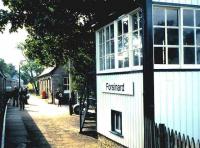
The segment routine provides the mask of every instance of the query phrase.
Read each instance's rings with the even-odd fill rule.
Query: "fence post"
[[[178,148],[178,135],[176,130],[174,136],[174,140],[175,144],[174,142],[174,148]]]
[[[195,148],[195,145],[194,138],[192,138],[191,143],[191,148]]]
[[[175,139],[174,132],[175,131],[171,130],[170,139],[170,148],[174,148],[175,143]]]
[[[185,135],[183,135],[182,140],[182,148],[186,148],[186,142]]]
[[[182,148],[181,145],[181,135],[179,131],[178,138],[178,148]]]
[[[186,144],[186,148],[191,148],[189,137],[187,135]]]
[[[196,144],[196,148],[200,148],[200,141],[198,140]]]
[[[167,128],[167,148],[171,148],[170,145],[170,130],[171,129]]]
[[[162,148],[166,148],[165,139],[165,135],[166,137],[165,132],[165,125],[163,124],[159,124],[160,138],[160,147]]]

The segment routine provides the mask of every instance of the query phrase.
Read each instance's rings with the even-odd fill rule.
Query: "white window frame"
[[[105,69],[110,69],[114,69],[115,67],[115,51],[113,48],[114,52],[112,54],[111,51],[111,44],[113,40],[114,45],[114,49],[115,47],[114,32],[114,30],[115,29],[113,27],[113,36],[112,38],[110,37],[111,33],[111,28],[112,24],[113,26],[114,27],[114,24],[115,23],[113,23],[109,24],[109,25],[105,27]],[[110,53],[107,53],[107,42],[109,42]],[[109,30],[109,38],[107,39],[106,33],[107,29],[106,31],[107,27]],[[109,60],[110,67],[108,68],[107,67],[107,57]],[[112,56],[114,59],[114,67],[111,67],[112,65]]]
[[[118,35],[118,31],[117,33],[117,55],[118,67],[117,67],[118,69],[129,68],[130,66],[130,59],[129,52],[130,48],[129,44],[130,40],[130,36],[129,32],[130,32],[129,28],[130,22],[129,17],[130,16],[126,15],[121,18],[117,20],[117,25],[120,20],[122,24],[120,25],[122,25],[121,28],[122,30],[121,35]],[[124,29],[123,22],[127,21],[128,21],[128,32],[126,33],[123,32]],[[125,57],[124,59],[123,55],[127,54],[128,60],[128,65],[129,66],[125,67]],[[119,40],[118,38],[122,37],[120,38],[122,38],[122,44],[121,42],[122,46],[121,51],[119,51],[119,47],[118,42],[119,44]],[[124,45],[124,39],[126,36],[128,40],[127,45],[129,47],[125,48]],[[122,62],[122,67],[119,67],[119,61],[123,61]],[[118,55],[122,55],[123,58],[120,60],[120,56]],[[117,26],[117,31],[118,29],[118,24]]]
[[[98,63],[97,61],[98,65],[98,70],[101,71],[111,70],[115,68],[116,67],[115,63],[115,49],[114,50],[114,53],[109,53],[107,53],[107,42],[109,42],[110,44],[109,43],[110,52],[111,52],[111,42],[114,41],[114,47],[115,48],[115,41],[114,38],[115,38],[113,35],[113,38],[108,37],[110,38],[108,39],[107,40],[106,33],[106,29],[109,28],[109,37],[111,33],[110,29],[111,31],[110,27],[111,29],[111,25],[114,25],[114,23],[111,23],[107,25],[100,29],[98,32],[97,42],[95,43],[97,43],[98,55],[97,59]],[[100,57],[100,46],[102,46],[102,50],[104,50],[104,52],[103,56]],[[100,34],[101,30],[103,34],[102,33],[104,40],[103,38],[101,44],[100,41]],[[111,67],[112,61],[111,63],[111,60],[113,56],[114,58],[114,68]],[[100,62],[101,60],[99,59],[104,59],[103,68],[102,70],[101,67],[100,65],[102,63]],[[108,69],[107,67],[107,58],[109,58],[110,66]],[[115,34],[114,32],[116,31],[112,32]]]
[[[66,85],[66,89],[67,88],[69,88],[65,90],[65,91],[69,91],[70,88],[69,87],[69,77],[65,76],[67,77],[63,77],[63,84],[64,88]],[[64,79],[68,80],[67,81],[67,83],[65,85],[65,80]]]
[[[106,47],[105,42],[106,44],[105,37],[105,29],[104,28],[100,30],[98,34],[99,34],[98,46],[99,52],[99,59],[98,57],[99,63],[99,69],[102,70],[105,70],[106,68],[106,55],[105,51],[106,53],[105,48],[106,50],[105,45]],[[100,37],[101,39],[100,33],[102,30],[102,43],[100,43]],[[102,69],[101,68],[101,58],[103,61],[102,65],[103,63],[102,67],[103,65]],[[100,55],[101,52],[105,53],[101,56],[100,57],[101,53]],[[100,46],[102,46],[101,49],[103,51],[100,51]]]
[[[166,22],[167,16],[166,18],[167,12],[166,14],[166,9],[178,9],[179,13],[179,17],[178,19],[179,23],[178,28],[179,26],[179,64],[154,64],[154,68],[157,69],[170,69],[168,68],[175,69],[193,69],[200,68],[200,64],[197,64],[197,48],[200,48],[200,45],[197,45],[196,40],[196,32],[198,28],[200,31],[200,27],[197,27],[196,24],[196,11],[200,11],[200,9],[199,8],[187,7],[181,7],[167,6],[157,5],[153,5],[153,9],[156,7],[161,7],[165,8],[165,26],[162,28],[167,27],[166,26]],[[195,48],[195,64],[184,64],[184,47],[191,47]],[[194,29],[194,45],[184,45],[183,38],[183,32],[184,28],[190,28]],[[183,10],[186,10],[184,9],[188,10],[192,10],[194,11],[193,16],[194,14],[194,26],[183,26]],[[155,45],[153,40],[153,46],[156,47],[164,47],[161,45]],[[153,31],[155,27],[159,27],[160,26],[153,25]],[[165,37],[166,35],[167,33],[166,28],[165,29]],[[164,46],[167,47],[168,49],[168,46]],[[164,38],[168,39],[167,38],[167,37]],[[172,47],[171,44],[170,47]],[[153,20],[153,15],[152,18]]]
[[[153,32],[154,32],[155,27],[156,28],[161,28],[165,30],[165,41],[164,45],[162,45],[154,44],[154,39],[153,41],[153,48],[155,49],[157,47],[161,47],[165,48],[166,52],[165,54],[166,54],[165,56],[166,64],[154,64],[154,66],[157,70],[158,67],[158,69],[163,68],[180,68],[180,62],[181,64],[180,60],[181,56],[180,45],[181,40],[180,35],[181,37],[180,30],[180,23],[181,25],[180,20],[181,22],[180,17],[180,13],[179,8],[175,7],[166,7],[158,6],[154,6],[153,9],[153,11],[155,7],[162,8],[164,8],[165,21],[165,25],[162,26],[156,25],[153,24]],[[178,26],[167,26],[167,9],[173,9],[178,10]],[[179,54],[179,64],[168,64],[168,49],[170,48],[178,48]],[[178,36],[179,38],[178,45],[168,45],[168,29],[178,29],[179,36]],[[152,20],[153,18],[153,13],[152,15]],[[153,55],[153,60],[155,59]],[[153,34],[153,38],[154,38],[154,34]],[[154,51],[153,54],[154,56]]]
[[[115,110],[111,110],[111,131],[117,134],[122,135],[122,112],[117,111]],[[117,121],[118,123],[118,128],[117,125]]]
[[[195,52],[195,57],[194,61],[195,59],[195,64],[184,64],[184,58],[183,61],[183,65],[186,67],[200,67],[200,64],[197,64],[197,48],[200,48],[200,45],[197,45],[196,38],[197,40],[197,35],[196,31],[199,30],[200,30],[200,27],[197,27],[196,24],[196,11],[200,11],[200,9],[188,8],[181,8],[182,15],[183,17],[183,11],[186,10],[193,10],[194,26],[183,26],[183,30],[184,28],[193,29],[194,31],[194,45],[184,45],[183,43],[183,59],[184,57],[184,47],[190,47],[194,48]],[[182,23],[183,25],[183,21],[182,19]]]
[[[121,134],[122,132],[121,125],[122,127],[121,123],[122,125],[121,120],[121,115],[119,114],[117,115],[116,113],[114,116],[114,123],[115,121],[114,126],[114,131],[120,133]],[[118,128],[117,125],[117,121],[118,123]]]
[[[110,23],[104,26],[98,30],[96,32],[96,64],[97,70],[96,68],[97,73],[106,73],[119,72],[123,72],[137,70],[142,70],[143,68],[143,66],[141,65],[134,66],[133,64],[133,60],[132,39],[132,20],[131,18],[132,14],[136,13],[140,10],[142,9],[138,8],[129,13],[121,16],[117,19]],[[103,28],[105,30],[105,28],[113,23],[114,25],[114,48],[115,68],[113,69],[108,69],[100,70],[100,57],[99,38],[99,30],[100,32]],[[129,63],[129,67],[127,67],[119,68],[118,61],[118,30],[117,25],[118,21],[124,18],[124,17],[128,17],[128,34],[127,32],[128,38],[128,45],[129,47],[127,51],[128,53]],[[105,31],[103,32],[105,33]],[[104,59],[106,60],[106,58]],[[106,65],[106,61],[105,62]]]
[[[131,39],[130,43],[131,41],[130,50],[131,57],[130,60],[130,65],[133,67],[141,67],[143,65],[141,59],[143,57],[143,53],[142,49],[143,51],[142,45],[143,47],[142,43],[143,37],[142,37],[143,35],[141,34],[142,30],[142,26],[140,26],[140,19],[143,19],[142,16],[139,15],[139,14],[141,10],[142,9],[136,9],[136,10],[130,13],[130,37],[131,35],[130,41]],[[140,37],[141,41],[141,47],[140,47],[133,49],[134,48],[133,45],[133,33],[137,33],[136,32],[138,33],[138,40]],[[139,50],[139,56],[140,54],[139,60],[138,62],[140,63],[138,65],[134,65],[134,59],[133,55],[135,50]],[[132,16],[136,14],[137,16],[137,29],[135,30],[133,30],[133,26],[132,22],[133,24]]]

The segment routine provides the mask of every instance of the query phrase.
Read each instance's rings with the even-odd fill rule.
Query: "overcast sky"
[[[18,49],[17,50],[17,45],[21,42],[22,42],[26,39],[27,33],[25,30],[18,30],[18,32],[16,33],[12,33],[10,34],[8,30],[9,26],[7,26],[7,28],[3,33],[0,33],[0,58],[4,59],[6,63],[10,63],[16,66],[16,71],[18,68],[19,62],[24,59],[22,52]],[[3,7],[2,0],[0,0],[0,9],[4,8]]]

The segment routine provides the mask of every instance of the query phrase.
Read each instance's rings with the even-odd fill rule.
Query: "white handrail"
[[[2,134],[1,144],[1,148],[4,148],[5,146],[4,147],[5,143],[5,129],[6,121],[7,109],[7,105],[6,105],[4,113],[3,123]]]

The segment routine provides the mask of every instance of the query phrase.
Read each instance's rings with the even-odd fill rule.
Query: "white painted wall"
[[[155,72],[154,76],[155,78],[155,121],[158,123],[163,123],[168,127],[189,136],[189,137],[193,137],[197,140],[198,139],[200,139],[200,72]]]
[[[141,73],[137,73],[133,74],[127,74],[111,75],[99,76],[97,74],[97,132],[125,146],[132,148],[143,148],[144,146],[144,132],[143,109],[143,74]],[[131,85],[134,82],[135,90],[135,95],[125,95],[110,93],[105,92],[105,84],[108,82],[119,83],[123,83],[125,82]],[[116,110],[122,112],[122,132],[123,138],[117,136],[110,133],[111,129],[111,109]]]
[[[159,2],[172,3],[184,4],[195,5],[200,5],[200,0],[153,0],[153,2]]]

